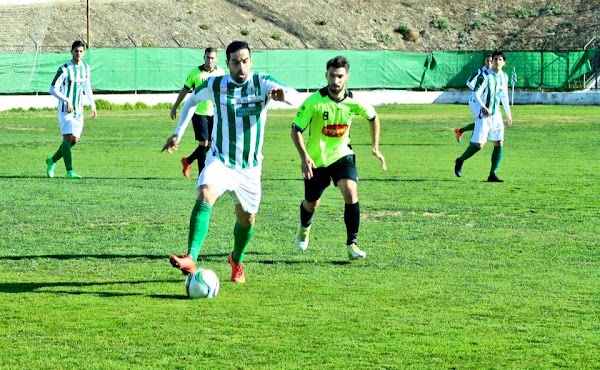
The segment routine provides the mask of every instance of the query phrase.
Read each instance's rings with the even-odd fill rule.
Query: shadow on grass
[[[52,290],[48,291],[39,291],[40,289],[65,287],[82,288],[94,286],[123,285],[135,285],[157,283],[166,283],[181,282],[181,279],[162,279],[160,280],[146,280],[124,281],[85,282],[18,282],[0,283],[0,293],[23,293],[36,292],[45,293],[78,294],[93,294],[103,296],[120,296],[147,295],[142,293],[129,293],[107,292],[83,291],[56,291]]]
[[[0,179],[40,179],[50,181],[64,181],[75,182],[89,180],[154,180],[158,180],[162,181],[167,180],[181,181],[180,177],[171,177],[173,176],[165,177],[109,177],[89,176],[85,176],[81,179],[73,180],[75,179],[70,179],[64,176],[56,176],[55,178],[51,179],[44,175],[26,176],[28,175],[0,175]]]
[[[114,254],[47,254],[43,255],[30,255],[8,256],[0,256],[0,261],[5,260],[11,260],[15,261],[35,259],[55,259],[60,260],[83,259],[91,258],[96,259],[137,259],[164,260],[168,260],[168,255],[159,255],[137,254],[122,255]]]

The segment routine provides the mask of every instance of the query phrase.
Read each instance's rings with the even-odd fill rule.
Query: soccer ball
[[[187,295],[190,299],[203,298],[212,298],[216,297],[219,291],[220,285],[219,279],[215,272],[209,269],[199,268],[194,274],[188,275],[185,281],[185,287]]]

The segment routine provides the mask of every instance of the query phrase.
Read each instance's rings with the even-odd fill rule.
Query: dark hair
[[[484,59],[491,58],[493,58],[492,54],[487,54]]]
[[[232,41],[228,46],[226,50],[226,58],[229,62],[230,56],[231,54],[240,51],[238,50],[247,49],[250,54],[250,50],[249,46],[246,42],[242,41]]]
[[[494,58],[496,56],[501,56],[505,62],[506,60],[506,58],[503,51],[499,50],[495,50],[492,54],[492,58]]]
[[[216,53],[217,51],[217,49],[213,47],[209,47],[204,50],[204,55],[211,53]]]
[[[86,48],[86,44],[82,41],[80,40],[76,40],[78,41],[73,42],[71,49],[71,51],[79,47],[84,47],[84,49]]]
[[[349,62],[347,58],[343,56],[336,56],[328,61],[326,65],[326,67],[327,71],[330,67],[339,68],[344,68],[348,71],[350,68]]]

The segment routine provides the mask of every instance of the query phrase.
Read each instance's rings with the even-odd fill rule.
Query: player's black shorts
[[[211,140],[211,135],[213,127],[213,116],[198,115],[195,112],[192,118],[192,123],[195,134],[195,140],[202,142]]]
[[[340,179],[351,179],[358,183],[358,174],[355,162],[355,155],[353,154],[341,158],[327,167],[324,167],[313,169],[313,177],[309,180],[304,180],[305,188],[305,199],[309,202],[313,202],[319,199],[326,188],[327,188],[333,180],[335,187]]]

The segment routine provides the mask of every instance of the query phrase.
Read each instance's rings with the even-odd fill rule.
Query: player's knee
[[[304,200],[303,205],[304,208],[309,212],[314,212],[319,205],[320,203],[320,199],[313,202],[311,202]]]

